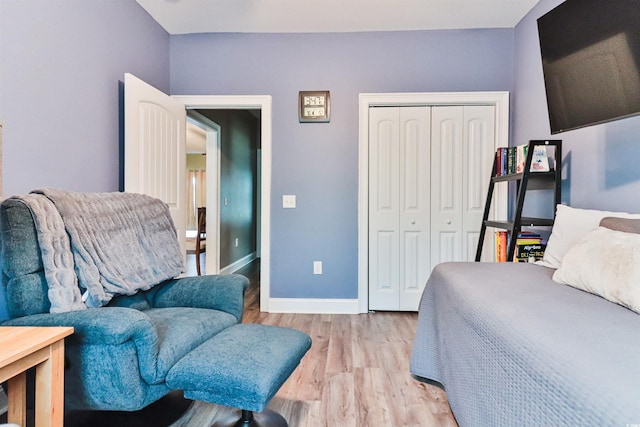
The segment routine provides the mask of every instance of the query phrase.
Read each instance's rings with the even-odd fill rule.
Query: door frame
[[[495,148],[509,145],[509,92],[505,91],[498,92],[435,92],[413,93],[359,93],[359,174],[358,197],[358,301],[359,313],[368,313],[369,297],[368,253],[369,249],[368,233],[369,229],[368,211],[369,195],[369,108],[379,106],[406,106],[487,105],[495,107]],[[496,205],[494,211],[494,217],[506,217],[508,190],[502,187],[495,190]]]
[[[172,95],[172,97],[184,104],[186,109],[261,109],[261,189],[260,208],[261,212],[260,225],[260,252],[261,256],[260,271],[260,311],[268,312],[270,296],[270,227],[271,173],[272,135],[272,97],[268,95],[240,95],[236,96],[228,95]]]

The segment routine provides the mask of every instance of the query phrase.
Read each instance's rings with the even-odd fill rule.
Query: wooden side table
[[[0,383],[9,380],[8,401],[8,422],[26,426],[26,370],[36,366],[36,388],[35,421],[36,427],[62,427],[64,419],[64,338],[73,333],[73,327],[0,327]]]

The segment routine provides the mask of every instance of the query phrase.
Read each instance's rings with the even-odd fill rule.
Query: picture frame
[[[330,122],[330,91],[300,91],[299,95],[298,103],[299,123],[326,123]]]

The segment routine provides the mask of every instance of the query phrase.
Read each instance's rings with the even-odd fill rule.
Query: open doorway
[[[215,95],[202,95],[186,96],[174,95],[171,97],[184,104],[187,110],[200,110],[204,109],[219,110],[254,110],[260,112],[260,149],[257,155],[259,187],[257,204],[258,214],[257,249],[257,255],[260,259],[259,286],[260,311],[269,312],[270,290],[270,231],[271,181],[271,108],[272,100],[270,95],[243,95],[237,96]]]
[[[148,194],[165,201],[169,206],[178,234],[180,245],[184,249],[186,197],[182,197],[186,188],[185,158],[186,110],[199,109],[221,109],[260,110],[260,134],[261,152],[259,156],[259,213],[258,252],[261,259],[259,285],[260,310],[266,312],[270,310],[270,212],[271,208],[272,100],[271,95],[167,95],[129,73],[125,73],[124,80],[122,163],[122,190]],[[168,150],[159,157],[153,149],[157,146],[156,133],[150,132],[143,134],[140,130],[151,125],[152,130],[159,123],[171,123],[171,133],[158,129],[159,135],[163,135]],[[157,120],[152,124],[148,119],[152,116],[140,114],[150,109],[167,120],[162,122]],[[159,187],[158,182],[167,184]]]
[[[256,109],[206,109],[187,109],[187,120],[195,129],[191,132],[187,131],[187,244],[193,243],[198,235],[198,212],[202,213],[206,208],[206,249],[201,253],[196,247],[192,257],[188,256],[188,266],[195,259],[206,274],[233,273],[260,257],[260,208],[261,200],[260,157],[261,145],[260,130],[261,112]]]
[[[185,245],[187,252],[186,262],[188,275],[203,274],[217,274],[220,270],[220,254],[218,210],[219,178],[220,126],[216,123],[194,110],[189,110],[187,114],[186,147],[186,193],[187,197],[186,210],[186,236]],[[207,223],[209,232],[207,237]]]

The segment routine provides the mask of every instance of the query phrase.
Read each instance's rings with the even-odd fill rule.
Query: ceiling
[[[264,33],[344,32],[493,28],[513,28],[540,0],[136,0],[169,34],[209,33],[216,32]]]

